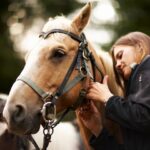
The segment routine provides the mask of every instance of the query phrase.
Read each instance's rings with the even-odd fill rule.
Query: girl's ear
[[[72,25],[76,27],[78,33],[81,33],[84,28],[87,24],[89,20],[91,12],[91,3],[90,2],[88,3],[83,7],[79,13],[80,14],[77,14],[74,18],[72,22]]]

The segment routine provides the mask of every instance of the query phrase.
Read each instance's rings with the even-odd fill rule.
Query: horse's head
[[[9,129],[14,132],[20,134],[33,133],[38,131],[40,125],[41,119],[41,109],[43,105],[44,101],[51,100],[56,104],[57,108],[57,112],[59,112],[65,108],[72,105],[76,100],[80,89],[82,85],[82,81],[76,83],[76,77],[81,79],[82,77],[78,76],[79,72],[84,76],[85,70],[81,65],[84,63],[80,61],[81,57],[78,51],[82,44],[80,43],[84,41],[84,36],[80,36],[82,31],[88,22],[90,14],[91,7],[89,2],[71,22],[63,17],[57,17],[48,21],[45,25],[42,31],[41,37],[41,41],[36,45],[32,51],[30,51],[26,57],[26,62],[25,66],[23,70],[16,81],[13,85],[10,91],[8,98],[3,114],[7,121]],[[71,68],[71,73],[67,73],[69,68]],[[68,78],[65,82],[65,78],[68,74]],[[68,87],[65,85],[69,83]],[[54,30],[58,28],[60,30]],[[59,100],[56,99],[59,97]],[[73,68],[71,66],[72,64]]]

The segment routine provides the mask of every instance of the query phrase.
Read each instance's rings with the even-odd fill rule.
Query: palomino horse
[[[41,123],[44,127],[44,134],[46,135],[46,139],[50,139],[54,127],[57,123],[54,122],[55,114],[61,112],[67,108],[71,108],[76,109],[82,103],[86,103],[85,95],[88,85],[91,80],[98,81],[102,81],[103,75],[108,74],[110,78],[109,81],[109,86],[112,92],[119,95],[122,92],[120,87],[117,83],[109,55],[98,55],[87,40],[82,32],[88,22],[90,16],[91,10],[91,4],[89,3],[84,6],[77,16],[71,21],[63,17],[50,18],[48,22],[45,24],[41,34],[40,35],[41,40],[38,45],[36,45],[34,49],[28,53],[26,60],[26,64],[23,70],[12,87],[10,91],[6,105],[3,112],[8,124],[8,128],[13,132],[17,134],[27,134],[36,133],[39,129]],[[87,142],[89,138],[90,134],[88,130],[83,126],[82,122],[80,122],[80,126],[82,126],[81,132],[83,135],[83,139],[86,139],[85,144],[86,150],[90,149]],[[104,126],[110,129],[111,132],[118,135],[118,128],[113,124],[108,121],[104,121]],[[103,104],[98,104],[100,109],[103,115],[104,108]]]

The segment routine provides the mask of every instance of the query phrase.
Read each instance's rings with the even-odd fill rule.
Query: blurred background
[[[24,57],[27,51],[31,50],[37,42],[37,38],[44,24],[48,19],[49,17],[53,17],[57,15],[64,15],[70,18],[84,5],[89,1],[85,0],[20,0],[2,0],[0,6],[0,93],[8,93],[14,81],[21,71],[24,65]],[[112,44],[118,37],[131,31],[140,31],[150,35],[150,22],[149,18],[150,10],[150,0],[96,0],[98,1],[91,0],[93,8],[90,22],[85,31],[88,38],[96,44],[100,48],[108,52]]]

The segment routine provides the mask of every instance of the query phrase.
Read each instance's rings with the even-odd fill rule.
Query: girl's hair
[[[121,37],[115,42],[110,51],[111,56],[112,56],[113,61],[113,65],[116,75],[117,77],[118,75],[118,80],[119,78],[118,82],[121,82],[121,76],[120,78],[115,68],[114,50],[115,47],[119,45],[123,45],[132,46],[137,47],[135,46],[140,46],[140,47],[142,50],[142,54],[140,60],[141,61],[145,56],[150,54],[150,36],[148,36],[148,35],[141,32],[131,32]]]

